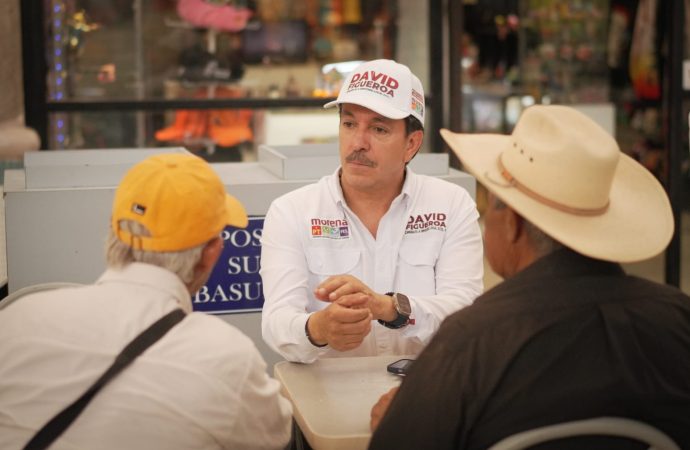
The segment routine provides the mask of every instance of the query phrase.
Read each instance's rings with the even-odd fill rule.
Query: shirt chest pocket
[[[398,291],[414,295],[434,295],[436,290],[435,266],[440,253],[442,238],[437,241],[431,239],[421,242],[415,240],[403,242],[400,248],[396,276],[395,286]]]
[[[346,249],[316,248],[308,248],[306,256],[310,274],[310,282],[313,279],[318,280],[316,284],[330,276],[344,274],[351,274],[357,276],[359,270],[360,254],[360,250]]]
[[[312,293],[321,282],[333,275],[350,274],[361,278],[360,251],[351,249],[315,248],[308,248],[306,252],[307,262],[309,272],[308,279],[308,292]],[[328,306],[328,302],[318,301],[310,293],[307,311],[316,311],[324,308]]]

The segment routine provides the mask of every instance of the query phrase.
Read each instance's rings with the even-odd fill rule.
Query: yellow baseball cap
[[[247,226],[248,220],[245,209],[239,201],[227,193],[221,180],[208,163],[199,157],[188,154],[159,154],[141,161],[128,171],[117,188],[112,208],[111,227],[118,239],[135,249],[163,252],[181,251],[200,245],[218,235],[228,225],[243,228]],[[122,220],[135,221],[146,227],[152,236],[135,236],[119,227]]]

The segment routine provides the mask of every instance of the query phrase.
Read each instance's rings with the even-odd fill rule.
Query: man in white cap
[[[511,136],[441,133],[465,166],[490,192],[485,219],[485,251],[492,268],[506,280],[478,298],[473,305],[447,318],[437,334],[415,362],[398,391],[386,394],[372,410],[372,449],[484,449],[510,435],[543,426],[604,416],[623,417],[648,423],[670,436],[682,449],[690,446],[690,298],[675,288],[626,275],[618,263],[640,261],[664,251],[673,233],[673,216],[663,187],[645,168],[621,152],[613,138],[589,118],[567,106],[538,106],[526,109]],[[576,448],[603,448],[591,437]]]
[[[31,440],[29,449],[50,448],[121,449],[283,449],[291,434],[291,405],[279,394],[280,384],[266,375],[266,365],[253,343],[239,331],[216,317],[192,311],[191,296],[204,284],[223,249],[221,233],[226,226],[246,227],[248,218],[242,205],[227,193],[219,177],[204,160],[189,154],[162,154],[145,159],[129,170],[115,191],[107,249],[108,270],[92,285],[46,291],[21,296],[0,312],[0,449],[20,449]],[[127,360],[134,361],[106,383],[100,376]],[[149,346],[133,344],[145,329]],[[163,323],[170,329],[163,336],[158,331]],[[135,348],[144,351],[137,358]]]
[[[268,345],[289,360],[309,363],[320,357],[395,354],[418,354],[447,315],[470,304],[482,291],[483,255],[476,206],[467,192],[458,186],[436,178],[415,174],[407,165],[419,149],[423,139],[424,93],[420,80],[405,66],[390,60],[374,60],[359,65],[346,77],[338,99],[324,106],[340,108],[339,143],[340,165],[334,173],[313,184],[284,195],[273,202],[265,218],[262,242],[261,269],[265,301],[262,317],[263,336]]]

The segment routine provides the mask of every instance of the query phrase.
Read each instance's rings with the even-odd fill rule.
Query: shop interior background
[[[255,160],[258,146],[337,142],[337,122],[332,111],[322,111],[321,104],[335,95],[345,73],[357,61],[376,58],[393,58],[410,66],[423,81],[431,110],[428,126],[448,125],[448,98],[454,87],[459,88],[462,131],[510,132],[522,109],[534,103],[560,103],[586,106],[610,106],[612,130],[623,151],[637,159],[667,186],[669,178],[667,72],[669,66],[668,3],[660,0],[487,0],[462,2],[461,23],[453,22],[449,2],[406,0],[241,0],[205,3],[219,9],[209,17],[194,14],[203,0],[11,0],[4,2],[3,54],[18,57],[0,69],[0,90],[10,93],[0,114],[0,123],[26,111],[26,124],[40,131],[42,150],[181,146],[214,162]],[[445,74],[442,85],[434,81],[438,68],[434,45],[440,30],[429,28],[430,16],[439,11],[461,32],[443,34],[457,37],[461,70]],[[681,112],[684,119],[681,141],[681,230],[688,230],[687,212],[690,207],[690,163],[688,141],[689,85],[682,93]],[[445,151],[437,139],[427,136],[423,152]],[[2,157],[2,168],[21,167],[21,156]],[[683,60],[690,60],[690,27],[685,25]],[[683,0],[686,25],[690,22],[690,0]],[[687,238],[683,240],[683,261],[688,260]],[[42,66],[47,77],[37,79],[37,68]],[[31,36],[40,36],[40,42],[30,46]],[[30,68],[22,79],[22,66]]]

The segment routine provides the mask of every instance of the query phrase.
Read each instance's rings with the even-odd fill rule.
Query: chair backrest
[[[584,420],[567,422],[533,429],[518,433],[503,439],[489,448],[489,450],[521,450],[550,441],[579,436],[592,436],[597,435],[627,438],[648,444],[652,450],[680,450],[679,446],[667,435],[651,425],[631,419],[612,417],[600,417]]]
[[[67,287],[73,287],[82,286],[82,284],[69,282],[48,282],[24,287],[13,292],[0,301],[0,310],[8,306],[20,298],[29,294],[41,291]]]

